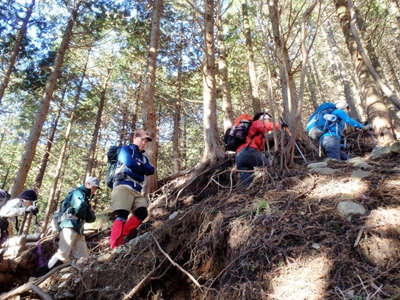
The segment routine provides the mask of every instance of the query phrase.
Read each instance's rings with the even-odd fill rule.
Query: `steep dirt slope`
[[[400,295],[400,154],[389,154],[385,159],[371,160],[356,159],[346,163],[331,161],[321,165],[307,167],[300,167],[293,172],[293,176],[271,182],[270,178],[259,176],[250,190],[239,193],[232,191],[228,185],[219,187],[219,192],[201,200],[185,196],[175,205],[181,208],[173,213],[169,219],[165,216],[151,222],[151,226],[143,227],[140,236],[116,251],[109,251],[106,237],[97,244],[89,260],[65,269],[47,280],[39,286],[57,299],[225,299],[388,299]],[[349,214],[338,210],[349,203],[354,204]]]

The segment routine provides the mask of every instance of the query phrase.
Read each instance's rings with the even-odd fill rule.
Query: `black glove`
[[[366,124],[368,125],[365,125],[363,129],[367,131],[369,130],[373,130],[373,128],[371,124]]]
[[[281,120],[280,124],[282,128],[288,128],[288,124],[282,120]]]
[[[30,206],[26,208],[25,211],[26,213],[30,213],[34,215],[36,215],[38,212],[38,208],[34,206]]]

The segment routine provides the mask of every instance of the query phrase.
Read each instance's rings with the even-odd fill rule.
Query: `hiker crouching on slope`
[[[112,203],[111,208],[116,219],[114,220],[111,231],[110,242],[110,247],[115,248],[125,243],[125,238],[137,228],[148,215],[147,209],[148,201],[142,194],[143,183],[146,176],[154,174],[154,167],[150,164],[149,160],[144,154],[147,143],[152,141],[149,134],[142,130],[138,130],[134,133],[132,144],[126,146],[122,146],[118,154],[117,168],[115,172],[114,179],[113,188],[111,196]],[[134,213],[127,219],[130,212]]]
[[[356,121],[347,115],[346,111],[350,110],[348,105],[344,100],[339,102],[335,103],[336,109],[329,114],[334,116],[331,122],[327,122],[327,127],[325,131],[320,138],[320,144],[324,150],[325,153],[328,157],[339,160],[347,160],[348,156],[346,152],[342,151],[342,147],[341,140],[343,136],[343,132],[346,124],[357,128],[366,129],[371,129],[370,125],[365,126]]]
[[[238,148],[236,152],[236,163],[240,176],[240,184],[243,186],[248,186],[252,181],[253,172],[240,172],[240,170],[244,170],[249,171],[254,170],[254,167],[261,167],[267,165],[267,159],[264,153],[265,149],[266,138],[265,135],[269,132],[275,129],[276,130],[280,129],[280,124],[271,122],[273,117],[267,113],[257,113],[254,117],[246,136],[246,142],[240,146]]]
[[[9,225],[10,218],[15,217],[21,216],[28,213],[35,215],[38,213],[38,209],[35,204],[35,201],[37,201],[37,193],[33,190],[26,190],[20,194],[17,198],[9,200],[4,201],[5,203],[1,207],[0,212],[0,216],[1,236],[0,243],[7,239],[8,235],[12,233],[8,229],[10,228]],[[7,192],[6,198],[9,196]]]
[[[48,270],[59,264],[68,262],[72,257],[76,259],[88,257],[89,253],[84,235],[83,234],[83,226],[85,222],[91,223],[95,221],[96,217],[94,212],[91,208],[89,201],[93,195],[95,195],[99,187],[99,180],[94,177],[88,177],[84,184],[69,192],[65,199],[63,201],[60,208],[60,213],[61,213],[59,226],[60,230],[58,250],[50,259],[48,263]]]

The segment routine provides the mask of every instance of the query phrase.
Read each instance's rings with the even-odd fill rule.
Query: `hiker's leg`
[[[9,223],[7,219],[8,218],[0,218],[0,245],[7,240],[8,236],[8,229]]]
[[[259,151],[255,150],[253,152],[255,163],[254,167],[267,167],[268,165],[268,160],[265,154]]]
[[[48,263],[48,268],[50,269],[58,265],[56,264],[69,262],[70,258],[71,251],[74,244],[74,239],[77,234],[72,228],[64,228],[60,231],[59,238],[59,243],[57,252],[51,257]]]
[[[240,170],[247,171],[255,170],[254,169],[255,164],[256,166],[257,161],[257,157],[256,157],[253,152],[257,150],[255,150],[249,147],[244,149],[239,153],[237,154],[236,158],[236,162],[237,168],[239,171],[240,181],[240,185],[244,187],[245,187],[249,186],[252,181],[253,172],[240,172]]]
[[[129,214],[129,211],[125,210],[118,210],[114,212],[116,216],[116,217],[112,225],[110,237],[110,246],[111,248],[115,248],[123,244],[124,241],[123,236],[123,231],[126,220]]]
[[[123,185],[119,185],[113,189],[111,196],[112,202],[111,207],[116,217],[114,221],[111,229],[110,242],[110,247],[113,248],[117,247],[123,244],[124,241],[123,236],[123,230],[128,216],[133,204],[134,199],[131,192],[131,189]]]
[[[140,193],[136,192],[133,208],[133,212],[132,216],[128,219],[125,226],[123,235],[126,241],[133,237],[132,236],[135,230],[146,218],[148,214],[147,208],[148,204],[148,202],[147,198],[142,196]]]
[[[76,237],[76,242],[72,250],[72,256],[76,259],[89,257],[89,252],[85,238],[83,234],[78,234]]]
[[[345,151],[341,150],[340,153],[340,159],[343,160],[348,160],[348,155]]]
[[[340,152],[341,152],[340,147],[340,138],[336,136],[323,136],[321,142],[321,144],[324,150],[326,155],[331,158],[333,158],[339,160],[341,159]]]

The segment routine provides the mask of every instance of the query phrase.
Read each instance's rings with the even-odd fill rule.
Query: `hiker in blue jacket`
[[[59,264],[68,262],[71,257],[78,259],[84,257],[88,257],[89,253],[83,233],[83,226],[85,222],[91,223],[95,221],[96,217],[89,202],[90,198],[96,193],[99,186],[99,180],[93,176],[86,179],[85,184],[78,187],[68,193],[61,206],[62,216],[61,214],[59,226],[60,227],[59,242],[59,246],[57,251],[50,259],[48,263],[48,270]]]
[[[346,152],[342,151],[342,146],[341,141],[345,127],[345,124],[358,128],[364,129],[368,129],[371,127],[369,125],[365,126],[360,123],[349,117],[345,110],[350,110],[348,105],[344,100],[339,102],[335,103],[336,109],[331,112],[326,118],[331,120],[327,120],[325,132],[321,135],[320,140],[320,144],[324,150],[326,155],[331,158],[339,160],[347,160],[348,156]]]
[[[126,146],[122,146],[118,154],[118,159],[117,168],[113,180],[113,188],[111,196],[111,209],[115,217],[111,230],[110,241],[110,247],[115,248],[125,243],[126,238],[137,228],[148,215],[147,209],[148,201],[142,192],[145,176],[153,175],[155,170],[149,160],[144,154],[147,143],[153,140],[145,130],[137,130],[133,137],[132,144]],[[128,216],[132,212],[131,216],[128,220]]]

